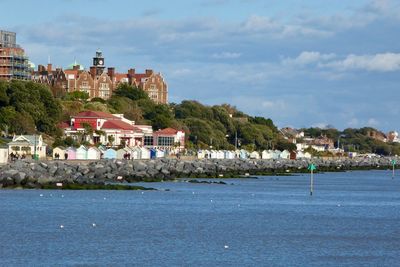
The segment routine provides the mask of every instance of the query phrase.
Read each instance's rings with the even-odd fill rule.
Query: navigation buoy
[[[224,245],[224,248],[227,249],[230,247],[228,245]]]
[[[96,227],[97,225],[94,223],[92,223],[92,227]]]
[[[60,225],[60,228],[63,229],[64,227],[64,225]]]

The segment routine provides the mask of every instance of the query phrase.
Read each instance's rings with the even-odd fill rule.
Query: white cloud
[[[367,126],[374,127],[380,126],[378,125],[381,123],[374,118],[369,118],[367,122]]]
[[[400,54],[396,53],[381,53],[383,54],[367,55],[361,55],[361,56],[350,54],[344,60],[335,61],[325,64],[321,64],[322,67],[328,67],[336,69],[341,71],[354,70],[361,70],[372,71],[385,72],[396,71],[400,70]]]
[[[320,52],[312,51],[302,51],[299,56],[295,58],[287,58],[283,60],[284,65],[285,64],[293,65],[306,65],[314,63],[318,63],[324,61],[326,61],[332,59],[336,57],[334,53],[328,54],[321,54]]]

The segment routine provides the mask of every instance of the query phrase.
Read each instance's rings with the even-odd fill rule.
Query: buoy
[[[64,198],[64,195],[61,195],[62,198]]]
[[[106,197],[102,198],[105,200],[106,200]],[[94,199],[93,198],[93,200],[94,200]]]
[[[64,227],[64,225],[60,225],[60,228],[63,229]]]
[[[43,197],[43,194],[40,194],[40,197]]]
[[[195,193],[196,192],[192,192],[193,196]]]
[[[141,194],[144,194],[144,192],[141,192]]]
[[[228,245],[224,245],[224,248],[227,249],[230,247]]]
[[[213,202],[213,200],[209,200],[212,202]]]
[[[92,223],[92,227],[96,227],[97,225],[94,223]]]

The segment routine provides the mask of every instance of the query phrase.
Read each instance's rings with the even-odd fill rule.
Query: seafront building
[[[16,33],[7,31],[0,30],[0,79],[5,80],[17,79],[26,80],[31,80],[31,68],[27,57],[23,48],[19,46],[16,42]]]
[[[106,68],[105,61],[102,51],[97,50],[92,62],[92,66],[87,70],[79,63],[75,61],[64,70],[60,68],[53,69],[53,65],[49,63],[46,67],[39,64],[37,70],[33,72],[32,79],[37,82],[47,84],[50,86],[55,96],[61,96],[67,93],[78,91],[86,92],[90,99],[96,97],[104,99],[110,98],[114,90],[122,83],[127,83],[145,91],[153,101],[159,104],[164,104],[168,103],[168,87],[161,73],[157,73],[150,69],[146,69],[144,73],[137,73],[135,69],[130,69],[125,73],[120,73],[116,72],[114,67],[110,67]]]
[[[92,144],[101,144],[113,147],[131,147],[135,146],[153,148],[167,150],[173,150],[180,151],[184,149],[185,141],[185,132],[169,128],[159,130],[154,132],[151,125],[138,125],[133,121],[127,119],[121,114],[112,114],[104,112],[94,111],[84,111],[72,116],[70,122],[64,122],[58,126],[64,130],[65,136],[70,136],[77,141],[86,141]]]

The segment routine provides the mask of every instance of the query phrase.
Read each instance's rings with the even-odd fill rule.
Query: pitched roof
[[[140,132],[142,131],[138,128],[125,122],[118,120],[111,120],[107,121],[103,124],[102,129],[114,129],[127,130],[131,130],[136,132]]]
[[[109,113],[98,111],[83,111],[74,116],[76,118],[109,118],[116,119],[118,118]]]
[[[166,128],[155,132],[154,134],[159,135],[173,135],[177,134],[178,130],[171,128]]]

